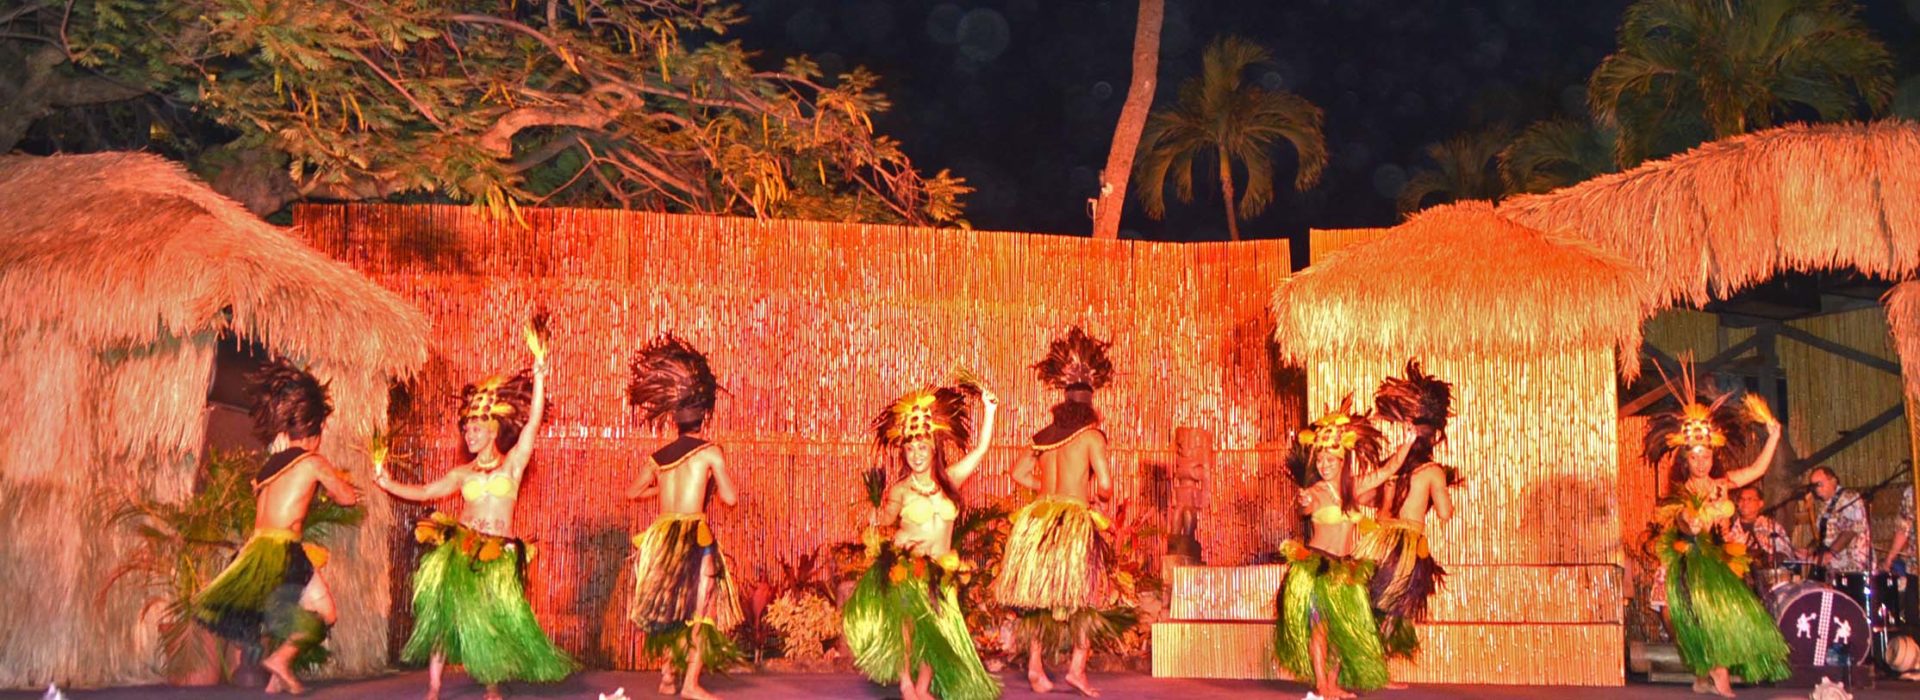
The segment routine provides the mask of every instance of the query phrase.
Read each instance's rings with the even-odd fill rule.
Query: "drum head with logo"
[[[1823,666],[1837,664],[1828,657],[1834,645],[1844,645],[1853,664],[1865,663],[1870,652],[1871,632],[1865,611],[1849,597],[1826,585],[1814,582],[1803,582],[1779,588],[1769,596],[1769,608],[1774,614],[1782,634],[1790,649],[1790,664],[1797,666]]]

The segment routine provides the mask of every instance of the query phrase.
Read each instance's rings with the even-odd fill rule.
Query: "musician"
[[[1817,563],[1827,568],[1831,574],[1844,574],[1865,571],[1872,563],[1872,556],[1865,501],[1857,492],[1840,487],[1834,471],[1825,466],[1818,466],[1809,471],[1808,486],[1813,495],[1812,514],[1815,524],[1812,550],[1807,554]]]
[[[1750,555],[1754,557],[1754,569],[1775,567],[1792,556],[1793,548],[1787,530],[1774,519],[1761,513],[1765,503],[1757,487],[1747,486],[1735,490],[1734,495],[1737,517],[1727,525],[1727,540],[1745,543]]]
[[[1913,571],[1916,563],[1914,535],[1915,527],[1915,508],[1914,487],[1910,484],[1902,490],[1902,497],[1889,548],[1881,570],[1892,571],[1896,560],[1904,559],[1909,572]]]

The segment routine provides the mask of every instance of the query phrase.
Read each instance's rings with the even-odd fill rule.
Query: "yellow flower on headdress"
[[[1300,432],[1298,438],[1302,445],[1318,450],[1329,450],[1337,453],[1351,450],[1358,445],[1361,436],[1354,422],[1355,418],[1351,413],[1351,396],[1342,403],[1341,408],[1328,413]]]
[[[1672,447],[1701,447],[1718,448],[1726,445],[1726,437],[1717,429],[1712,420],[1712,408],[1697,402],[1689,402],[1683,407],[1681,428],[1667,436],[1667,444]]]
[[[475,390],[467,399],[467,405],[462,415],[468,419],[489,419],[496,420],[513,414],[515,410],[513,406],[499,396],[500,390],[509,379],[503,376],[494,376],[478,384]]]
[[[934,409],[938,398],[933,389],[922,389],[910,393],[897,400],[890,409],[895,417],[886,437],[891,441],[905,442],[933,435],[937,432],[951,432],[952,426],[939,419]]]

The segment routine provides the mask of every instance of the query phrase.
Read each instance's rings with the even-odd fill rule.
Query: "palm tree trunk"
[[[1237,225],[1237,215],[1235,209],[1235,191],[1232,179],[1232,172],[1231,161],[1224,147],[1217,149],[1219,165],[1219,174],[1226,211],[1227,223],[1231,241],[1240,241],[1240,236]]]
[[[1132,63],[1132,79],[1119,119],[1106,166],[1101,175],[1099,191],[1093,201],[1093,238],[1116,239],[1133,162],[1153,98],[1157,72],[1158,53],[1164,13],[1163,0],[1139,0],[1139,5]]]

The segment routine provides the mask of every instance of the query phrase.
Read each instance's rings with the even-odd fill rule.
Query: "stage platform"
[[[1630,685],[1623,687],[1549,687],[1465,685],[1417,685],[1406,689],[1377,691],[1363,696],[1388,700],[1516,700],[1551,697],[1555,700],[1612,700],[1636,698],[1701,698],[1684,685]],[[1251,681],[1153,678],[1143,673],[1096,675],[1095,680],[1103,698],[1176,698],[1180,700],[1239,700],[1246,697],[1301,698],[1307,687],[1287,681]],[[763,700],[805,698],[898,698],[898,694],[851,674],[787,674],[749,673],[714,678],[707,687],[728,700]],[[597,694],[625,686],[630,698],[661,698],[652,692],[659,677],[653,673],[596,671],[580,674],[559,685],[544,686],[511,684],[507,688],[507,698],[597,699]],[[424,670],[350,682],[316,682],[305,697],[320,700],[418,700],[426,684]],[[257,700],[268,697],[256,690],[232,688],[170,688],[148,687],[67,692],[71,700]],[[1887,700],[1920,698],[1920,683],[1880,683],[1876,689],[1855,691],[1855,700]],[[1809,694],[1805,688],[1739,688],[1738,696],[1751,700],[1804,699]],[[1006,699],[1079,697],[1058,691],[1042,697],[1029,691],[1021,674],[1009,672],[1000,675],[1007,688]],[[483,691],[459,675],[450,676],[442,700],[480,700]],[[42,693],[0,692],[0,700],[38,700]]]

